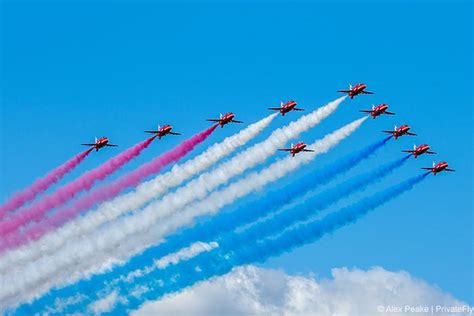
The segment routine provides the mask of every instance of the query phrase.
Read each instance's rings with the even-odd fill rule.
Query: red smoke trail
[[[23,209],[11,217],[0,223],[0,236],[4,237],[9,233],[14,231],[22,225],[30,221],[37,221],[43,218],[47,211],[61,205],[74,197],[79,192],[90,189],[97,180],[102,180],[117,170],[132,159],[137,156],[146,148],[151,144],[155,137],[155,136],[141,142],[110,159],[100,166],[83,174],[77,179],[65,185],[31,206]]]
[[[145,178],[157,173],[164,167],[178,160],[183,157],[211,135],[216,128],[217,124],[183,142],[171,150],[159,156],[152,161],[125,175],[119,178],[110,184],[96,189],[76,201],[69,207],[58,210],[55,214],[34,226],[28,227],[24,233],[16,232],[5,237],[0,244],[0,251],[10,248],[18,246],[28,241],[36,240],[48,232],[61,225],[68,220],[72,218],[82,211],[88,209],[97,204],[112,198],[116,196],[126,189],[137,185]]]
[[[20,192],[15,193],[9,201],[4,204],[0,206],[0,219],[4,217],[6,213],[10,212],[19,208],[28,202],[33,200],[39,194],[46,190],[52,185],[58,181],[66,174],[78,165],[92,150],[92,148],[77,155],[49,173],[44,177],[37,180],[31,186],[24,190]]]

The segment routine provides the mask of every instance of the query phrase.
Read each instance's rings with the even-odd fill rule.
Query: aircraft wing
[[[148,130],[143,132],[148,133],[155,134],[159,132],[157,131],[150,131]]]
[[[314,150],[307,149],[303,149],[304,152],[314,152]]]
[[[304,111],[304,109],[300,108],[293,108],[294,111]]]
[[[94,146],[97,144],[82,144],[80,145],[89,146]]]
[[[270,110],[278,110],[278,112],[281,108],[274,107],[272,108],[267,108]]]
[[[453,172],[456,170],[452,169],[447,169],[449,168],[443,170]]]
[[[237,123],[245,123],[243,121],[233,120],[230,122]]]
[[[182,135],[182,134],[174,132],[169,132],[169,134],[174,135]]]
[[[384,113],[388,115],[396,115],[394,114],[396,113],[392,112],[385,111]]]
[[[278,149],[278,150],[283,151],[288,151],[288,152],[292,150],[291,148],[286,148],[282,149]]]
[[[438,154],[436,152],[428,151],[425,153],[430,154]]]
[[[118,147],[118,145],[112,144],[107,144],[104,146],[111,147]]]
[[[366,91],[362,91],[363,94],[375,94],[372,92]]]
[[[370,113],[372,113],[372,110],[359,110],[359,112]]]
[[[417,134],[409,132],[408,132],[405,134],[412,136],[417,136]]]
[[[206,119],[206,121],[216,122],[220,122],[220,120],[218,119]]]
[[[348,93],[352,91],[350,90],[337,90],[336,92]]]
[[[381,132],[392,134],[395,132],[393,131],[388,131],[385,130]]]
[[[402,150],[402,152],[412,153],[416,152],[413,150]]]
[[[424,167],[420,169],[432,171],[434,169],[430,168],[426,168]]]

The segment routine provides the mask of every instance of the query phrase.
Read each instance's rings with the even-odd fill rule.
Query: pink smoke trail
[[[117,170],[131,160],[140,154],[143,150],[149,146],[156,136],[154,136],[144,141],[139,143],[110,159],[100,166],[92,170],[85,173],[75,180],[63,186],[51,194],[45,197],[38,202],[29,207],[25,208],[14,214],[9,218],[0,223],[0,236],[4,237],[9,233],[14,231],[29,221],[38,221],[42,219],[49,210],[61,205],[74,197],[78,193],[85,190],[89,190],[96,181],[102,180]]]
[[[119,178],[110,184],[96,189],[76,201],[69,207],[58,210],[55,214],[41,222],[28,228],[22,233],[16,232],[5,237],[0,244],[0,252],[10,248],[19,246],[29,241],[36,240],[48,232],[56,228],[75,216],[82,211],[88,209],[97,204],[112,198],[116,196],[126,189],[138,185],[141,181],[147,177],[157,173],[164,167],[178,160],[183,157],[195,148],[199,144],[208,138],[216,128],[217,124],[183,142],[171,150],[161,155],[150,162],[127,174]]]
[[[47,174],[47,175],[37,180],[29,187],[21,191],[14,194],[9,201],[4,204],[0,206],[0,219],[4,217],[7,213],[19,208],[28,202],[36,198],[36,196],[48,189],[52,185],[58,181],[66,174],[82,162],[85,158],[93,149],[89,149],[77,155],[55,169]]]

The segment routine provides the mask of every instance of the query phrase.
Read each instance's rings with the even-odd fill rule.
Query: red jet
[[[365,91],[366,87],[367,87],[366,84],[362,83],[358,83],[360,84],[356,84],[355,86],[349,85],[349,90],[337,90],[337,92],[347,93],[350,98],[352,99],[356,96],[360,94],[374,94],[373,92]]]
[[[292,100],[291,101],[287,101],[285,104],[282,100],[279,108],[267,108],[270,110],[274,110],[279,111],[282,115],[283,116],[287,113],[291,111],[304,111],[304,109],[298,108],[296,108],[297,102]]]
[[[292,143],[291,148],[278,149],[281,151],[289,151],[294,158],[296,154],[300,152],[314,152],[314,150],[305,149],[307,145],[303,142],[301,142],[294,145]]]
[[[392,134],[392,136],[396,139],[404,135],[416,136],[417,134],[409,132],[410,128],[411,127],[407,125],[403,125],[397,128],[396,126],[395,126],[393,131],[384,131],[382,132]]]
[[[107,143],[109,142],[109,138],[105,137],[98,138],[100,139],[95,138],[95,143],[81,144],[81,145],[94,147],[96,151],[104,147],[117,147],[118,145],[111,144]]]
[[[436,164],[433,161],[433,164],[431,168],[422,168],[420,169],[428,170],[434,174],[435,175],[440,172],[445,171],[447,171],[454,172],[455,170],[447,168],[448,167],[448,163],[443,161]]]
[[[167,124],[162,127],[158,126],[158,130],[154,131],[144,131],[147,133],[155,134],[157,135],[160,140],[161,138],[162,137],[168,135],[182,135],[179,133],[172,132],[172,126],[168,124]]]
[[[430,146],[426,144],[423,144],[419,146],[414,145],[413,150],[404,150],[401,152],[405,152],[410,153],[416,158],[421,155],[425,153],[428,154],[436,154],[436,152],[429,151],[430,147]]]
[[[384,114],[389,115],[393,115],[396,113],[387,111],[388,107],[388,105],[386,104],[381,104],[376,106],[372,105],[372,110],[360,110],[360,112],[369,113],[374,120],[377,116]]]
[[[216,122],[221,126],[221,128],[225,125],[229,123],[243,123],[242,121],[234,120],[235,115],[232,113],[230,112],[223,115],[221,113],[219,119],[207,119],[207,121]]]

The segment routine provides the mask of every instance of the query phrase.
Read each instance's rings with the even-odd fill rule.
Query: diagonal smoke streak
[[[85,190],[89,190],[96,181],[102,180],[120,168],[128,162],[137,156],[146,148],[151,144],[155,137],[152,137],[139,143],[110,159],[100,166],[83,174],[78,178],[61,187],[51,194],[45,197],[36,203],[26,208],[20,210],[5,221],[0,222],[0,235],[3,237],[19,228],[21,226],[31,221],[39,221],[45,216],[47,211],[61,205],[74,197],[78,193]]]
[[[245,233],[233,236],[233,242],[227,241],[228,246],[232,244],[235,248],[227,249],[220,244],[218,248],[212,251],[201,254],[187,261],[183,261],[166,269],[157,269],[148,275],[145,282],[140,284],[134,283],[134,287],[140,286],[143,294],[134,296],[128,295],[130,288],[129,284],[120,288],[116,288],[120,296],[128,299],[119,301],[115,307],[109,314],[113,315],[127,313],[140,307],[144,302],[158,299],[167,294],[179,291],[197,282],[227,273],[233,268],[241,265],[258,262],[262,262],[270,257],[276,256],[317,240],[326,234],[333,232],[339,228],[355,222],[370,211],[380,206],[410,190],[430,173],[426,173],[411,178],[361,200],[338,211],[327,215],[323,219],[311,221],[292,228],[273,238],[264,239],[248,245],[240,243],[247,238]],[[314,206],[305,202],[300,207],[310,209]]]
[[[172,194],[165,195],[162,200],[147,207],[137,215],[121,219],[102,230],[73,241],[69,241],[63,248],[51,256],[41,258],[17,269],[13,269],[7,277],[0,280],[0,298],[2,305],[14,304],[25,299],[29,299],[54,286],[60,285],[87,274],[100,269],[103,261],[99,256],[110,258],[115,256],[120,260],[124,260],[141,249],[134,249],[122,257],[118,257],[115,252],[122,249],[121,244],[130,240],[137,234],[155,228],[161,218],[184,206],[194,200],[203,198],[216,187],[227,182],[234,176],[264,161],[289,140],[316,125],[322,120],[334,112],[345,97],[341,97],[287,125],[274,131],[268,139],[249,148],[214,170],[203,174]],[[76,266],[75,276],[70,276],[74,273],[71,269]],[[157,208],[157,204],[162,206]]]
[[[216,212],[220,208],[233,202],[237,199],[263,186],[284,176],[298,167],[310,162],[318,155],[326,152],[343,140],[356,130],[367,119],[364,117],[348,124],[308,146],[316,151],[314,154],[301,155],[293,158],[289,156],[274,163],[259,173],[253,173],[238,181],[223,190],[212,193],[209,197],[199,202],[190,205],[176,214],[170,221],[162,220],[160,227],[155,228],[146,235],[140,235],[121,247],[121,251],[127,251],[140,246],[144,241],[147,243],[155,243],[160,240],[162,235],[184,225],[191,223],[195,217],[202,215]],[[108,273],[94,276],[89,280],[81,281],[75,286],[71,286],[49,295],[42,299],[43,301],[49,298],[66,297],[73,293],[77,293],[87,289],[88,293],[97,293],[106,281],[115,279],[123,274],[123,269],[119,268]]]
[[[154,198],[158,198],[164,194],[170,189],[179,185],[192,177],[208,168],[254,138],[273,121],[277,114],[271,114],[233,135],[226,138],[221,142],[213,145],[200,155],[180,165],[174,165],[170,171],[138,186],[134,191],[118,197],[111,201],[102,204],[96,210],[89,212],[83,217],[73,220],[62,227],[46,235],[36,242],[31,243],[6,253],[0,259],[0,273],[12,265],[18,266],[46,255],[50,254],[64,245],[66,241],[91,232],[98,227],[126,213],[144,206],[147,202]]]
[[[60,209],[53,215],[47,218],[35,225],[26,228],[24,232],[10,235],[3,239],[0,244],[0,250],[4,250],[11,247],[15,247],[29,241],[36,240],[48,232],[63,224],[83,211],[88,209],[99,203],[112,198],[116,196],[126,189],[137,185],[144,179],[159,172],[164,167],[179,160],[190,152],[198,145],[207,139],[213,132],[218,125],[214,125],[182,142],[170,150],[160,155],[151,161],[142,165],[138,168],[120,177],[111,183],[93,190],[88,194],[78,199],[70,206]]]
[[[8,213],[21,207],[25,204],[35,199],[37,195],[41,194],[58,181],[66,174],[78,165],[93,149],[89,149],[72,158],[60,166],[50,172],[45,176],[37,180],[29,187],[21,191],[14,194],[7,202],[0,206],[0,219],[4,217]]]

